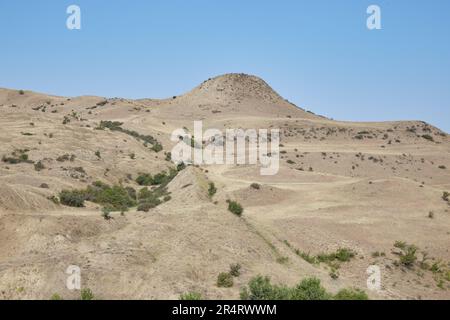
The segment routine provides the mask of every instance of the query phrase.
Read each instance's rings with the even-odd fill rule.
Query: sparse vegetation
[[[339,269],[339,262],[348,262],[357,255],[353,250],[346,248],[339,248],[336,252],[328,253],[322,253],[315,256],[308,253],[292,247],[292,245],[286,240],[283,242],[300,257],[306,261],[311,264],[316,264],[325,263],[333,269]]]
[[[158,153],[159,152],[163,150],[163,147],[159,141],[152,136],[150,135],[143,135],[135,131],[124,129],[121,127],[123,124],[122,122],[112,121],[101,121],[100,125],[95,129],[99,130],[103,130],[107,128],[112,131],[117,131],[131,136],[140,141],[144,141],[144,143],[148,143],[152,145],[152,150]]]
[[[34,168],[36,171],[40,171],[44,169],[45,169],[45,168],[44,164],[40,161],[38,161],[38,162],[34,164]]]
[[[250,186],[251,188],[256,190],[260,190],[261,186],[257,183],[252,183]]]

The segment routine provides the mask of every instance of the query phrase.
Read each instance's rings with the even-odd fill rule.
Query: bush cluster
[[[316,278],[306,278],[294,287],[290,287],[282,285],[273,285],[268,277],[258,276],[251,279],[247,286],[242,289],[240,295],[242,300],[333,300],[368,300],[368,296],[364,291],[357,289],[344,289],[340,291],[334,296],[323,287],[320,280]]]

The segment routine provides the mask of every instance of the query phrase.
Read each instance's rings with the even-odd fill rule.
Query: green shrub
[[[216,193],[217,191],[217,188],[216,188],[214,183],[212,182],[210,182],[209,185],[208,194],[211,199]]]
[[[328,254],[322,253],[317,256],[317,260],[320,262],[328,263],[329,264],[337,260],[337,261],[342,262],[347,262],[351,260],[355,255],[356,253],[350,249],[345,248],[341,248],[336,251],[336,252]]]
[[[154,208],[161,204],[161,200],[157,199],[147,199],[139,204],[137,210],[139,211],[148,212],[149,210]]]
[[[95,154],[97,157],[97,158],[101,159],[101,154],[99,150],[98,149],[95,153]]]
[[[149,174],[140,174],[136,179],[136,181],[139,185],[144,186],[148,186],[152,185],[152,180],[153,182],[152,176]]]
[[[444,192],[443,193],[442,199],[445,201],[449,202],[450,193],[446,191]]]
[[[136,181],[139,185],[144,186],[148,186],[167,185],[177,174],[177,170],[173,169],[171,169],[168,173],[164,171],[153,176],[150,174],[145,173],[139,175],[136,179]]]
[[[94,299],[94,295],[91,290],[92,289],[86,288],[84,289],[82,289],[80,293],[81,299],[82,300],[92,300]]]
[[[58,294],[56,293],[52,295],[50,299],[51,300],[63,300],[63,298]]]
[[[137,196],[136,191],[134,188],[130,187],[126,187],[125,189],[127,192],[130,198],[134,200],[137,200]]]
[[[416,253],[418,249],[415,245],[410,245],[405,242],[401,241],[396,241],[393,246],[401,250],[401,252],[399,262],[404,266],[409,267],[413,266],[417,259]]]
[[[54,204],[59,205],[60,203],[59,199],[55,196],[51,196],[51,197],[46,198],[54,203]]]
[[[192,301],[199,300],[203,300],[203,298],[201,294],[197,292],[189,292],[187,293],[181,294],[179,300]]]
[[[359,289],[341,289],[334,297],[335,300],[367,300],[369,299],[367,294],[363,291]]]
[[[253,183],[249,186],[252,188],[256,190],[259,190],[260,189],[260,185],[257,183]]]
[[[121,186],[114,186],[112,187],[99,181],[98,180],[84,190],[61,191],[60,196],[60,202],[64,205],[75,207],[84,207],[84,201],[89,201],[103,205],[111,211],[125,211],[126,209],[135,205],[135,201],[130,196],[129,190]]]
[[[143,135],[135,131],[124,129],[121,127],[123,123],[122,122],[110,121],[101,121],[100,125],[95,129],[99,130],[103,130],[107,128],[112,131],[117,131],[131,136],[140,141],[144,141],[145,144],[149,143],[153,145],[151,149],[156,152],[160,152],[163,148],[160,142],[152,136],[150,135]]]
[[[239,264],[231,264],[230,267],[230,271],[229,273],[234,277],[239,277],[240,275],[241,265]]]
[[[409,245],[404,252],[404,254],[400,256],[400,263],[404,265],[405,266],[410,267],[414,264],[417,259],[416,253],[418,248],[413,245]]]
[[[3,162],[11,164],[28,163],[33,163],[33,161],[29,160],[29,157],[27,153],[30,150],[26,149],[20,149],[22,150],[17,150],[13,152],[11,156],[3,156],[2,159]]]
[[[297,285],[291,288],[283,285],[272,285],[268,277],[257,276],[252,278],[249,282],[247,286],[242,289],[240,296],[242,300],[328,300],[332,299],[341,300],[369,300],[367,295],[364,291],[357,289],[345,289],[341,290],[334,296],[326,291],[326,289],[321,285],[321,281],[316,278],[307,278],[303,280]]]
[[[59,194],[60,203],[67,206],[74,207],[84,207],[85,196],[84,196],[83,192],[81,192],[76,190],[72,191],[64,190]]]
[[[331,296],[321,285],[320,279],[315,278],[308,278],[301,281],[297,286],[293,288],[291,295],[291,300],[330,300]]]
[[[335,257],[338,261],[343,262],[347,262],[351,260],[355,255],[355,252],[349,249],[345,248],[341,248],[335,253]]]
[[[38,161],[38,162],[34,164],[34,168],[36,171],[40,171],[44,169],[45,169],[45,167],[41,161]]]
[[[135,201],[131,198],[128,192],[124,187],[120,186],[115,186],[111,187],[106,185],[107,186],[99,187],[91,186],[87,188],[86,192],[87,200],[106,206],[112,210],[110,211],[120,211],[127,208],[131,207],[135,205]]]
[[[234,214],[238,216],[241,216],[243,212],[243,210],[242,206],[238,203],[234,201],[229,201],[228,204],[228,210]]]
[[[290,296],[290,292],[289,288],[283,286],[271,285],[269,277],[265,277],[258,275],[260,276],[253,277],[249,282],[247,287],[245,287],[241,290],[240,297],[243,300],[289,300]]]
[[[218,274],[217,282],[217,286],[220,287],[224,287],[228,288],[233,286],[233,277],[230,273],[226,273],[225,272]]]
[[[302,252],[298,250],[294,250],[296,251],[294,252],[306,261],[311,264],[317,264],[318,262],[316,257],[311,255],[309,254],[311,253]]]
[[[20,95],[24,95],[25,94],[24,90],[20,90],[18,91]]]
[[[422,138],[423,138],[430,141],[434,141],[434,139],[431,135],[427,134],[423,135],[422,134]]]
[[[111,214],[111,209],[109,208],[103,208],[102,211],[102,216],[105,220],[109,220],[111,219],[110,212]]]
[[[329,273],[330,277],[335,280],[339,278],[339,273],[335,268],[331,268],[330,272]]]
[[[163,146],[159,143],[155,143],[152,147],[151,149],[155,152],[157,153],[163,150]]]

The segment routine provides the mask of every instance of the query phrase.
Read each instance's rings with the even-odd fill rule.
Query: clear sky
[[[446,0],[314,0],[309,1],[293,0],[230,0],[224,1],[202,0],[70,0],[9,1],[1,0],[0,5],[0,87],[31,90],[59,95],[73,96],[90,94],[108,97],[145,98],[161,98],[182,94],[212,76],[232,72],[242,72],[260,76],[284,97],[302,107],[338,120],[424,120],[450,133],[450,1]],[[382,30],[368,30],[366,26],[367,7],[373,3],[381,7]],[[71,3],[81,7],[81,30],[67,30],[66,25],[66,9]]]

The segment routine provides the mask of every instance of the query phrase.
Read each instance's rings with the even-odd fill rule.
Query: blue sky
[[[395,0],[331,0],[299,1],[230,0],[224,1],[198,0],[127,0],[108,1],[104,0],[48,0],[32,1],[0,1],[0,87],[26,89],[60,95],[72,96],[89,94],[110,97],[145,98],[161,98],[181,94],[213,76],[231,72],[242,72],[260,76],[284,97],[304,108],[340,120],[425,120],[450,133],[450,0],[419,1]],[[382,30],[369,31],[366,27],[366,9],[371,4],[378,4],[382,11]],[[66,27],[66,8],[73,3],[81,7],[83,29],[70,31]]]

